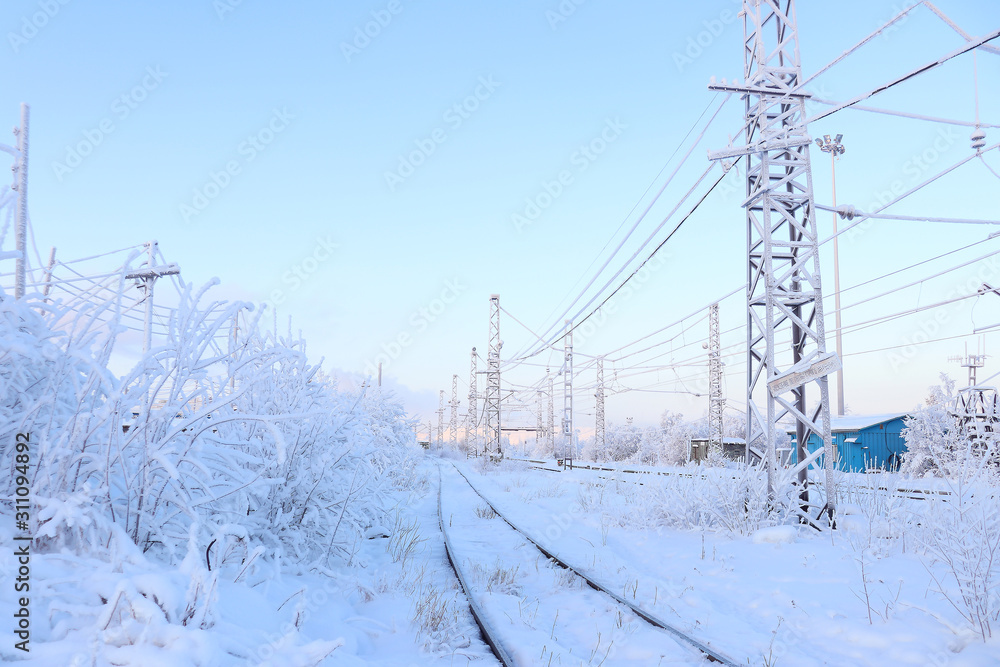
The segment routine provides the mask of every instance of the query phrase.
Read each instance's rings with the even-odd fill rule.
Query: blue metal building
[[[831,418],[831,434],[839,454],[838,469],[847,472],[864,472],[875,469],[897,470],[907,446],[901,434],[907,412],[877,415],[848,415]],[[812,433],[807,443],[807,450],[812,453],[822,445],[821,437]],[[789,432],[792,441],[791,464],[797,463],[795,432]],[[821,455],[810,467],[823,468],[825,455]]]

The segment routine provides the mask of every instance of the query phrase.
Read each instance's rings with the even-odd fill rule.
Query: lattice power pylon
[[[569,319],[565,321],[564,350],[563,385],[564,408],[562,420],[562,430],[564,438],[564,458],[570,460],[574,459],[573,444],[573,392],[572,388],[573,374],[573,350],[572,323]]]
[[[547,448],[549,453],[554,453],[555,432],[554,409],[554,380],[547,367],[546,373],[548,392],[547,427],[546,431],[547,439]]]
[[[710,396],[709,411],[709,452],[714,452],[721,455],[723,451],[723,412],[725,405],[722,388],[723,370],[721,355],[721,348],[719,318],[719,303],[710,306],[709,313],[709,392]]]
[[[984,367],[987,354],[983,353],[969,354],[967,344],[965,356],[954,356],[949,358],[949,362],[956,362],[968,369],[968,387],[973,387],[977,385],[977,369]]]
[[[477,412],[478,408],[477,385],[477,352],[474,346],[471,352],[471,367],[469,387],[469,398],[466,432],[466,449],[468,455],[474,456],[478,455],[478,416]]]
[[[973,451],[980,454],[990,452],[994,460],[1000,459],[1000,453],[995,451],[997,436],[1000,431],[1000,402],[996,388],[979,385],[977,381],[977,369],[984,367],[987,355],[977,350],[977,354],[969,354],[967,345],[965,357],[951,357],[949,361],[957,362],[968,370],[968,386],[957,391],[952,408],[952,414],[957,420],[960,428],[970,441]]]
[[[30,109],[27,104],[21,103],[21,126],[14,129],[17,140],[17,147],[16,152],[17,162],[13,168],[15,175],[15,181],[13,188],[18,192],[16,204],[15,218],[15,248],[20,254],[15,262],[14,299],[18,300],[24,297],[26,289],[27,256],[27,226],[28,214],[27,207],[28,185],[29,143],[29,131]]]
[[[501,447],[501,421],[500,354],[501,343],[500,334],[500,318],[499,295],[494,293],[490,298],[489,350],[487,360],[487,377],[485,401],[486,423],[486,440],[485,451],[492,459],[500,459],[503,455]]]
[[[595,396],[596,400],[595,439],[595,447],[596,451],[604,451],[605,441],[605,405],[603,361],[603,357],[597,358],[597,383]]]
[[[1000,432],[1000,398],[995,388],[977,385],[962,389],[957,392],[953,409],[953,415],[957,420],[960,428],[970,442],[974,453],[983,454],[989,452],[994,462],[1000,461],[1000,452],[996,451],[997,439]]]
[[[811,141],[805,125],[805,101],[809,94],[800,89],[801,73],[794,0],[744,0],[744,82],[709,86],[713,90],[741,94],[745,102],[745,146],[710,153],[709,158],[723,161],[746,156],[746,217],[748,228],[748,380],[747,455],[756,444],[763,452],[770,497],[775,498],[776,470],[775,441],[781,431],[778,421],[790,415],[795,421],[799,460],[805,455],[805,445],[811,433],[819,433],[824,443],[827,503],[823,509],[833,523],[836,500],[834,470],[837,454],[831,443],[828,375],[841,367],[838,356],[826,350],[819,258],[809,148]],[[805,388],[814,382],[819,386],[819,401],[814,410],[807,412]],[[804,469],[799,477],[804,495],[807,480]],[[791,338],[791,345],[777,342]]]
[[[445,393],[445,392],[442,388],[439,395],[439,409],[437,410],[438,420],[438,428],[437,426],[438,435],[437,442],[438,448],[443,448],[444,432]]]
[[[450,403],[450,410],[449,439],[452,449],[457,448],[458,418],[458,409],[459,405],[458,394],[458,375],[453,373],[452,390],[452,397]]]
[[[536,449],[539,449],[541,441],[545,434],[543,422],[543,390],[537,390],[536,401],[536,432],[535,430]]]

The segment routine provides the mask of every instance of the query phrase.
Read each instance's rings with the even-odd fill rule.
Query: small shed
[[[891,413],[876,415],[849,415],[831,417],[831,434],[838,453],[838,469],[847,472],[864,472],[872,470],[898,470],[906,446],[902,433],[908,413]],[[807,451],[815,452],[822,444],[820,436],[813,432],[807,442]],[[796,448],[796,435],[794,431],[788,431],[792,441],[790,462],[797,463]],[[823,468],[825,455],[821,455],[811,466],[815,468]]]
[[[735,461],[743,461],[745,456],[745,440],[741,438],[729,437],[723,438],[723,449],[722,454],[727,459]],[[690,461],[700,462],[706,459],[708,454],[710,440],[707,438],[691,438],[690,442],[689,457]]]

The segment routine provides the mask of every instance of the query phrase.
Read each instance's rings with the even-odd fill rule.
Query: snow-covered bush
[[[122,289],[105,303],[71,307],[30,296],[17,301],[0,292],[0,464],[13,474],[18,463],[14,449],[16,433],[30,434],[30,487],[35,554],[89,563],[88,569],[103,572],[92,595],[74,604],[73,620],[66,617],[54,596],[48,616],[54,627],[38,631],[57,640],[78,632],[91,637],[94,649],[85,664],[143,664],[144,644],[156,650],[192,639],[216,622],[219,585],[255,581],[284,563],[323,572],[350,562],[368,527],[385,524],[391,508],[388,492],[422,486],[412,459],[420,454],[401,406],[374,388],[342,389],[306,358],[304,341],[262,333],[249,304],[207,300],[209,285],[199,291],[184,286],[166,322],[167,330],[124,376],[109,371],[109,360],[124,331]],[[165,568],[182,587],[154,585],[129,573]],[[16,474],[5,475],[2,494],[11,499]],[[301,647],[326,656],[339,643]],[[233,322],[243,320],[236,338]]]
[[[983,468],[983,474],[994,476],[997,472],[995,463],[998,446],[996,439],[974,440],[968,435],[954,412],[955,400],[955,381],[942,373],[942,385],[931,387],[931,392],[924,405],[908,418],[903,433],[907,448],[900,471],[905,476],[920,477],[936,476],[955,479],[964,475],[969,466],[980,467],[980,460],[991,464]]]
[[[640,443],[642,439],[642,430],[631,424],[622,425],[608,424],[603,445],[593,440],[587,442],[582,454],[584,459],[600,462],[613,461],[617,462],[630,460],[639,450]]]
[[[583,451],[583,458],[599,462],[630,462],[645,465],[682,465],[687,461],[689,442],[692,433],[693,425],[684,421],[683,415],[666,410],[661,417],[660,425],[642,428],[630,423],[623,425],[610,424],[606,430],[603,447],[593,439],[586,441]]]
[[[688,451],[690,439],[693,434],[695,424],[685,422],[682,414],[665,410],[661,416],[660,426],[661,432],[657,450],[657,461],[659,465],[682,465],[688,461],[689,455]]]
[[[941,478],[939,492],[929,494],[916,531],[916,538],[923,552],[922,559],[935,582],[938,591],[984,641],[990,638],[1000,619],[1000,497],[997,492],[997,473],[993,463],[996,455],[996,441],[975,443],[962,432],[955,420],[945,409],[952,384],[946,381],[943,389],[938,388],[925,408],[907,426],[909,444],[911,437],[917,448],[910,460],[903,463],[911,473],[919,472],[932,473]]]
[[[956,429],[955,418],[949,413],[949,408],[953,401],[955,381],[942,374],[942,385],[932,387],[931,392],[924,405],[908,418],[902,434],[906,442],[906,449],[900,470],[905,476],[922,477],[939,472],[947,475],[948,470],[956,463],[956,453],[959,448],[960,436]]]
[[[240,541],[246,554],[262,544],[270,556],[294,555],[304,563],[330,566],[335,558],[350,558],[351,546],[386,510],[381,499],[389,488],[409,484],[413,466],[401,465],[413,452],[411,427],[398,404],[374,390],[341,391],[306,359],[303,342],[264,335],[252,320],[233,351],[224,350],[233,319],[251,311],[247,303],[203,302],[208,286],[198,291],[185,288],[169,322],[168,333],[126,375],[116,378],[106,366],[121,329],[119,297],[89,311],[74,312],[33,299],[0,300],[0,462],[12,472],[15,461],[11,447],[15,432],[32,434],[31,492],[38,506],[38,549],[98,550],[106,548],[115,535],[125,535],[145,552],[156,551],[175,564],[184,554],[193,529],[201,548],[228,549]],[[4,480],[9,498],[14,474]]]

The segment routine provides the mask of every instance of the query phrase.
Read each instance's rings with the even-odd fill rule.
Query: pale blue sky
[[[41,253],[54,244],[65,259],[155,239],[191,283],[221,278],[220,296],[262,301],[281,290],[281,318],[289,313],[328,368],[359,373],[401,334],[408,343],[384,370],[424,419],[456,372],[465,397],[470,346],[486,347],[488,296],[498,291],[504,308],[537,332],[553,324],[562,304],[624,222],[629,224],[676,163],[669,158],[705,110],[722,100],[706,89],[710,76],[736,78],[742,71],[742,29],[733,0],[699,3],[587,0],[558,23],[559,2],[487,2],[443,5],[424,2],[266,3],[191,0],[165,5],[11,0],[2,9],[4,84],[0,92],[0,126],[17,124],[19,102],[32,104],[31,212]],[[730,173],[732,194],[717,191],[661,252],[664,262],[579,351],[601,355],[679,318],[740,285],[745,274],[745,229],[738,174]],[[844,132],[848,152],[837,167],[838,201],[866,208],[896,181],[907,186],[969,154],[969,127],[946,132],[938,125],[846,110],[809,127],[813,135]],[[814,82],[814,94],[842,101],[961,45],[961,38],[924,8]],[[972,336],[919,347],[901,363],[888,351],[847,356],[847,404],[858,413],[912,408],[941,370],[961,371],[946,361]],[[843,288],[988,236],[989,227],[881,222],[841,244]],[[803,69],[809,75],[899,11],[901,2],[798,3]],[[972,56],[967,55],[870,101],[875,106],[971,121],[974,115]],[[997,180],[976,160],[897,211],[998,219]],[[706,150],[722,148],[739,128],[743,105],[733,98],[621,255],[629,256],[706,167]],[[845,325],[941,299],[985,269],[974,266],[844,313]],[[707,399],[680,394],[625,393],[608,399],[610,418],[651,421],[667,406],[695,418],[707,409]],[[618,382],[620,386],[695,391],[704,374],[699,343],[651,362],[691,360],[690,366]],[[1000,298],[988,296],[948,308],[933,337],[957,336],[1000,320]],[[906,344],[934,311],[845,336],[847,354]],[[911,272],[844,293],[844,306],[997,249],[998,239]],[[940,0],[939,7],[973,35],[1000,28],[998,3]],[[984,123],[1000,123],[999,55],[979,54],[980,113]],[[562,191],[531,225],[517,230],[512,219],[565,171]],[[817,202],[830,202],[830,160],[817,151],[813,159]],[[421,145],[429,156],[390,186],[385,175]],[[505,354],[527,346],[531,334],[504,318]],[[727,368],[730,403],[741,403],[743,360],[734,357]],[[744,322],[741,295],[723,303],[723,330]],[[371,21],[385,22],[368,43],[345,49]],[[603,135],[607,148],[592,160],[578,150]],[[545,369],[525,366],[510,379],[528,385]],[[584,391],[578,425],[589,426],[593,399]],[[707,324],[694,325],[677,343],[705,337]],[[96,144],[78,164],[69,153],[83,142]],[[315,269],[298,287],[291,270]],[[829,214],[819,213],[823,238],[830,233]],[[452,302],[434,314],[443,292]],[[556,365],[558,354],[533,360]],[[996,150],[986,160],[1000,169]],[[46,24],[34,32],[24,21]]]

